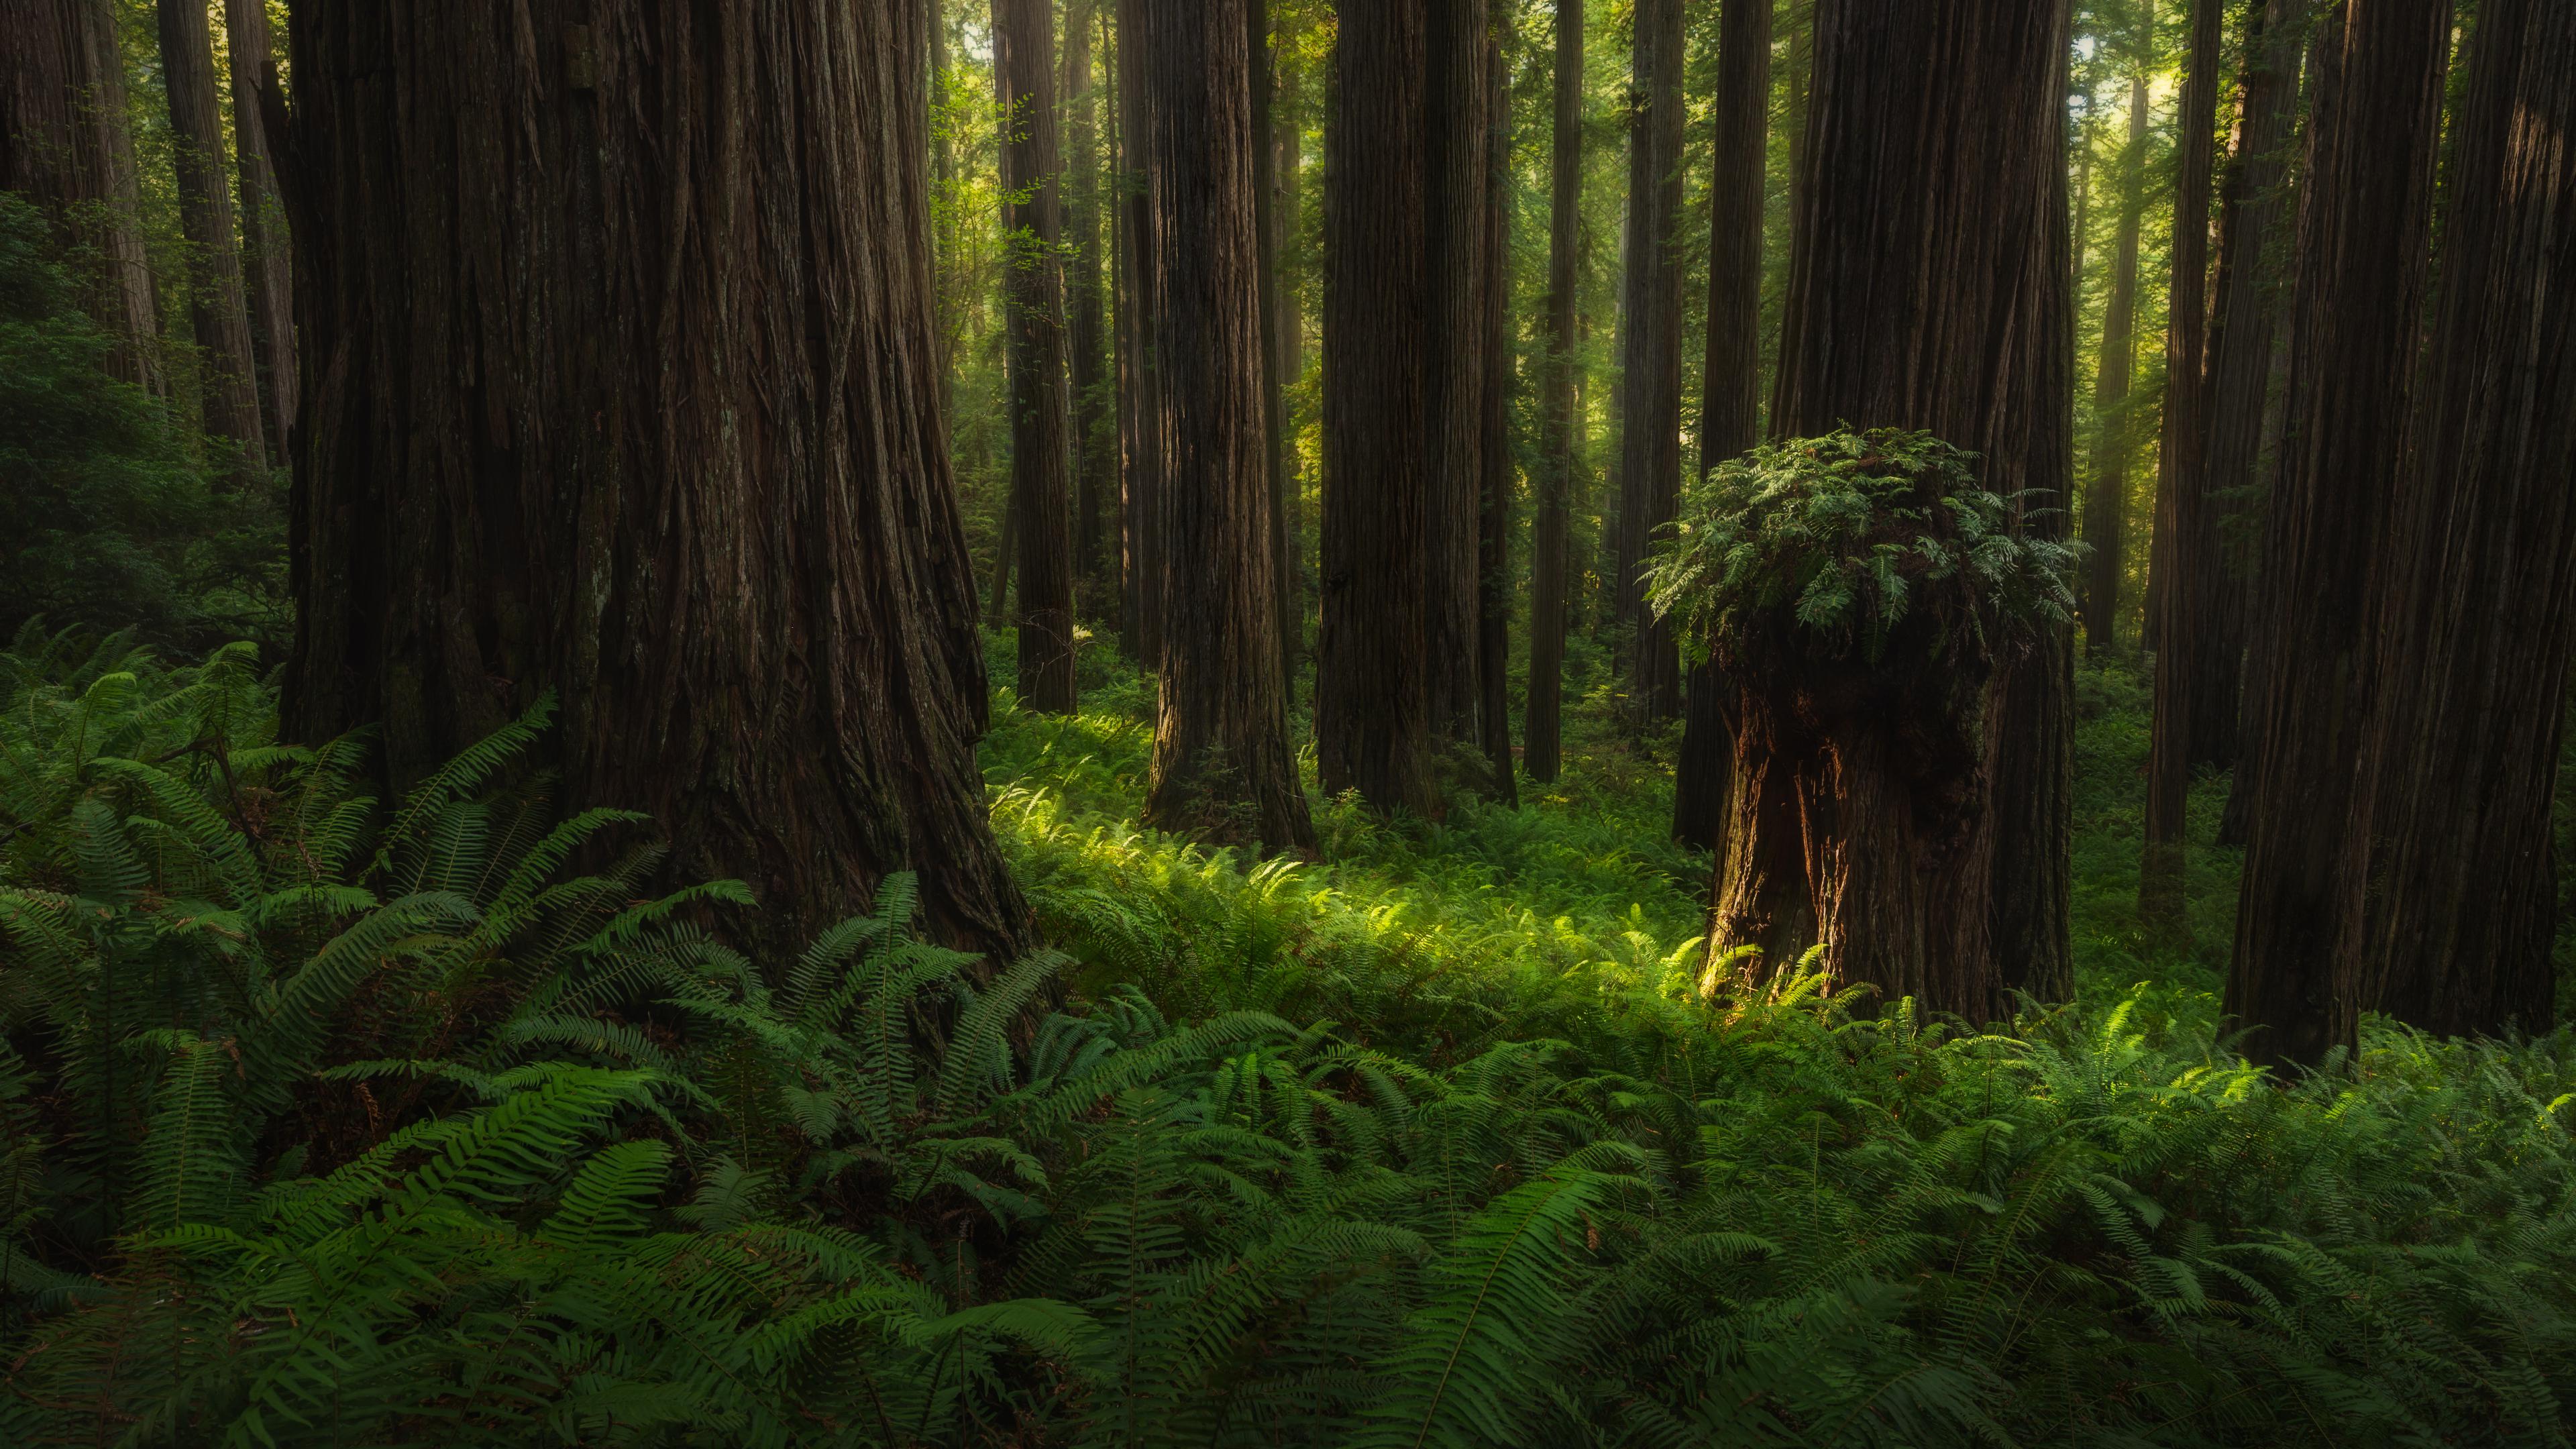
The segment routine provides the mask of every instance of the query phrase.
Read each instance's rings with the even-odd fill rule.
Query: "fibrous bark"
[[[1577,464],[1574,446],[1575,374],[1576,235],[1580,202],[1583,0],[1556,0],[1548,294],[1544,357],[1542,361],[1541,457],[1532,543],[1531,638],[1523,734],[1523,767],[1533,781],[1554,782],[1560,769],[1562,673],[1568,609],[1569,497]]]
[[[1484,67],[1487,33],[1485,0],[1429,0],[1428,76],[1422,122],[1425,150],[1426,413],[1423,424],[1428,466],[1423,552],[1426,691],[1435,748],[1478,740],[1478,524],[1486,347],[1481,277],[1488,148]]]
[[[1639,720],[1669,719],[1680,710],[1679,661],[1670,628],[1643,606],[1640,573],[1648,546],[1674,517],[1679,489],[1681,274],[1677,245],[1681,226],[1684,28],[1682,0],[1637,0],[1633,21],[1629,193],[1623,333],[1621,493],[1614,582],[1618,618],[1634,623],[1628,690],[1632,710]]]
[[[287,458],[298,388],[293,340],[292,255],[264,112],[283,106],[264,0],[225,0],[233,106],[236,167],[240,179],[242,259],[250,324],[272,463],[283,463]]]
[[[1098,95],[1093,66],[1093,18],[1099,0],[1083,0],[1069,9],[1063,50],[1069,159],[1066,261],[1072,367],[1073,440],[1076,472],[1073,539],[1077,599],[1091,614],[1100,614],[1109,589],[1104,575],[1107,507],[1116,487],[1116,433],[1111,414],[1113,399],[1109,373],[1101,219],[1103,198]]]
[[[1772,431],[1779,438],[1826,433],[1840,425],[1917,427],[1988,458],[1990,487],[2044,487],[2046,428],[2027,419],[2062,404],[2062,370],[2040,364],[2062,334],[2063,314],[2044,296],[2044,273],[2063,269],[2061,97],[2068,18],[2064,0],[1935,0],[1896,8],[1864,0],[1822,0],[1816,12],[1814,89]],[[1738,672],[1737,731],[1728,836],[1718,865],[1712,958],[1751,947],[1773,971],[1820,943],[1829,973],[1981,1021],[1998,1011],[2006,977],[1993,948],[1995,854],[1986,764],[1990,749],[2060,749],[2063,740],[1988,740],[1986,685],[1973,658],[1933,664],[1900,636],[1876,664],[1809,657],[1793,637],[1744,654],[1778,666]]]
[[[1060,165],[1053,77],[1052,0],[994,0],[995,90],[1004,128],[1001,171],[1006,232],[1005,313],[1012,433],[1012,507],[1017,516],[1018,692],[1024,707],[1063,714],[1076,706],[1076,683],[1069,470],[1071,450],[1063,276],[1060,258]]]
[[[939,427],[917,71],[925,39],[917,6],[823,7],[769,0],[718,11],[673,0],[531,0],[526,28],[493,28],[479,11],[435,0],[313,0],[292,32],[296,225],[304,378],[291,543],[300,632],[285,677],[291,736],[313,742],[379,720],[386,763],[399,789],[553,690],[565,803],[648,808],[671,840],[674,879],[743,878],[782,922],[819,923],[864,907],[887,872],[917,870],[938,937],[1004,955],[1029,943],[1029,915],[993,840],[972,747],[986,714],[966,541]]]
[[[2087,655],[2105,653],[2116,643],[2120,591],[2125,567],[2124,540],[2131,421],[2126,410],[2133,376],[2135,311],[2141,229],[2145,204],[2144,159],[2148,120],[2148,87],[2143,67],[2131,77],[2127,134],[2117,179],[2118,222],[2097,365],[2091,474],[2084,502],[2083,536],[2089,549],[2079,600]]]
[[[1484,342],[1481,413],[1477,596],[1478,621],[1479,739],[1485,755],[1488,791],[1507,804],[1518,803],[1511,749],[1507,691],[1511,589],[1509,561],[1513,472],[1509,433],[1509,404],[1514,375],[1508,313],[1509,271],[1507,209],[1511,182],[1508,84],[1497,38],[1487,35],[1485,57],[1488,180],[1484,196],[1478,281]]]
[[[2375,622],[2380,673],[2347,856],[2339,956],[2359,1003],[2438,1033],[2540,1032],[2552,1025],[2555,879],[2552,822],[2569,650],[2576,636],[2576,332],[2576,10],[2552,0],[2481,0],[2473,33],[2442,247],[2441,290],[2390,564],[2394,580]]]
[[[1702,474],[1756,445],[1760,421],[1760,319],[1773,0],[1728,0],[1722,13],[1712,177],[1708,299],[1698,466]],[[1685,729],[1676,770],[1674,835],[1687,843],[1712,851],[1722,843],[1732,750],[1729,740],[1730,689],[1711,663],[1700,663],[1690,671]]]
[[[1328,794],[1353,789],[1375,809],[1433,812],[1437,798],[1429,769],[1428,669],[1424,654],[1426,510],[1432,490],[1424,428],[1428,402],[1425,320],[1428,311],[1425,112],[1430,0],[1384,0],[1340,15],[1326,169],[1324,340],[1325,463],[1320,616],[1315,721],[1321,779]]]
[[[1129,657],[1158,668],[1162,641],[1161,580],[1164,556],[1157,535],[1165,470],[1159,429],[1164,373],[1152,349],[1154,302],[1144,261],[1153,248],[1151,209],[1141,184],[1141,138],[1145,132],[1144,98],[1129,65],[1122,56],[1117,87],[1119,142],[1118,261],[1121,289],[1117,311],[1122,469],[1122,545],[1121,648]],[[1119,0],[1118,27],[1122,42],[1144,25],[1136,0]]]
[[[2341,826],[2354,816],[2356,769],[2370,702],[2371,598],[2388,583],[2380,563],[2390,550],[2420,312],[2451,17],[2451,0],[2346,0],[2339,32],[2321,44],[2299,230],[2287,429],[2270,499],[2265,555],[2266,605],[2255,634],[2241,787],[2247,792],[2248,837],[2225,1010],[2252,1031],[2245,1048],[2254,1062],[2312,1065],[2355,1041],[2359,1004],[2335,963],[2345,850]]]

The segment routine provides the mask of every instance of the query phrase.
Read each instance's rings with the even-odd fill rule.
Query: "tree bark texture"
[[[272,463],[282,465],[288,458],[298,389],[293,334],[292,250],[264,112],[283,110],[266,6],[261,0],[225,0],[233,106],[236,165],[240,185],[242,258],[251,333]]]
[[[2203,672],[2196,657],[2206,641],[2198,609],[2214,592],[2200,575],[2222,569],[2205,460],[2203,365],[2207,299],[2209,212],[2222,9],[2219,0],[2189,0],[2190,39],[2179,106],[2175,207],[2169,293],[2166,378],[2161,424],[2157,536],[2165,541],[2154,566],[2162,576],[2150,599],[2154,629],[2153,720],[2147,782],[2139,913],[2151,941],[2188,948],[2190,935],[2185,888],[2186,810],[2191,779],[2190,691]]]
[[[1283,670],[1294,704],[1294,689],[1305,642],[1305,578],[1311,558],[1303,519],[1302,480],[1291,439],[1284,393],[1301,382],[1304,374],[1303,317],[1298,288],[1280,274],[1301,251],[1297,241],[1302,222],[1303,120],[1292,73],[1280,68],[1274,54],[1273,126],[1274,130],[1273,197],[1267,236],[1272,249],[1268,269],[1275,299],[1272,373],[1283,396],[1274,443],[1283,556],[1279,581]],[[1281,35],[1278,50],[1289,48],[1289,36]]]
[[[1476,745],[1479,738],[1478,501],[1482,483],[1483,387],[1487,368],[1481,257],[1488,183],[1485,63],[1486,0],[1429,0],[1429,72],[1424,115],[1427,324],[1425,437],[1429,461],[1424,533],[1426,689],[1435,749]]]
[[[158,0],[159,42],[174,139],[174,172],[186,252],[191,318],[200,360],[202,424],[209,437],[223,440],[223,468],[242,486],[266,476],[269,456],[257,387],[257,369],[244,288],[209,26],[202,0]]]
[[[1287,733],[1285,680],[1280,673],[1265,418],[1261,262],[1253,160],[1267,136],[1252,124],[1249,0],[1146,0],[1143,31],[1127,34],[1132,76],[1146,94],[1147,131],[1139,140],[1155,225],[1151,258],[1157,353],[1187,385],[1166,394],[1160,428],[1174,479],[1188,482],[1162,495],[1163,533],[1173,560],[1163,577],[1165,631],[1159,705],[1146,820],[1161,828],[1278,851],[1312,849],[1314,838]]]
[[[2452,199],[2444,226],[2440,296],[2391,560],[2396,586],[2384,599],[2375,631],[2381,671],[2348,848],[2340,955],[2360,1004],[2441,1034],[2541,1032],[2552,1026],[2555,878],[2552,822],[2569,650],[2576,634],[2576,300],[2576,10],[2550,0],[2482,0],[2469,44],[2469,87],[2457,120]]]
[[[444,1],[315,0],[291,32],[297,108],[288,141],[304,354],[291,550],[300,630],[285,676],[291,736],[315,742],[376,720],[396,789],[554,691],[566,804],[648,808],[671,840],[673,879],[744,878],[775,913],[811,927],[865,906],[888,871],[919,871],[931,927],[942,940],[1007,956],[1030,943],[1029,914],[994,844],[972,746],[986,710],[970,565],[938,416],[922,124],[910,100],[925,38],[917,6],[816,7],[771,0],[724,12],[667,0],[537,0],[521,30]]]
[[[117,376],[161,396],[168,392],[159,349],[158,301],[139,219],[139,174],[127,117],[125,86],[108,0],[0,0],[0,108],[0,189],[19,193],[44,212],[63,245],[62,259],[77,283],[80,306],[117,342],[111,363]]]
[[[1479,738],[1485,755],[1488,792],[1505,804],[1517,805],[1508,708],[1509,621],[1512,592],[1510,565],[1514,467],[1509,432],[1509,405],[1515,377],[1509,324],[1509,257],[1508,208],[1512,184],[1508,78],[1496,36],[1489,30],[1483,59],[1487,90],[1482,113],[1489,125],[1479,278],[1484,370],[1480,391],[1480,466],[1477,593],[1478,623]]]
[[[1070,477],[1071,448],[1063,274],[1059,253],[1061,168],[1054,89],[1053,0],[994,0],[995,92],[1004,124],[1000,181],[1004,190],[1006,349],[1012,422],[1012,506],[1017,514],[1018,690],[1022,706],[1050,713],[1070,713],[1076,704]]]
[[[1145,26],[1136,0],[1118,0],[1122,54],[1117,91],[1121,142],[1119,256],[1126,284],[1117,313],[1122,346],[1120,369],[1123,458],[1122,561],[1124,580],[1121,649],[1149,668],[1158,668],[1162,644],[1163,554],[1158,538],[1165,471],[1159,426],[1164,373],[1152,349],[1154,303],[1145,259],[1152,254],[1154,218],[1140,178],[1145,115],[1143,92],[1122,53],[1128,38]]]
[[[2270,501],[2266,546],[2266,607],[2255,638],[2245,757],[2248,835],[2225,1010],[2246,1028],[2252,1061],[2313,1066],[2355,1041],[2359,1003],[2336,967],[2348,822],[2354,818],[2356,771],[2371,699],[2372,596],[2386,585],[2419,323],[2452,11],[2450,0],[2349,0],[2319,68],[2298,239],[2287,430]]]
[[[2005,491],[2048,486],[2035,412],[2058,405],[2060,371],[2039,364],[2063,333],[2042,273],[2062,267],[2062,68],[2068,21],[2064,0],[1941,0],[1895,8],[1863,0],[1821,0],[1816,13],[1814,88],[1772,433],[1795,438],[1847,425],[1920,427],[1989,459],[1989,484]],[[1720,666],[1738,674],[1738,725],[1729,835],[1719,863],[1712,959],[1752,946],[1773,971],[1820,943],[1827,972],[1982,1022],[1999,1010],[2005,978],[1992,944],[1996,843],[1989,819],[1988,751],[2062,748],[2062,740],[1989,741],[1983,662],[1921,657],[1896,638],[1877,664],[1807,655],[1802,637],[1783,619],[1774,637],[1720,653]]]
[[[1326,167],[1324,329],[1325,464],[1320,615],[1315,722],[1321,780],[1328,795],[1352,789],[1378,810],[1434,813],[1425,650],[1427,507],[1433,492],[1424,420],[1428,416],[1427,249],[1428,151],[1425,134],[1430,0],[1387,0],[1340,15]]]
[[[2091,474],[2085,498],[2083,537],[2090,548],[2084,566],[2080,608],[2088,655],[2104,654],[2116,643],[2120,593],[2125,570],[2124,541],[2132,421],[2127,409],[2133,377],[2135,316],[2141,230],[2146,199],[2144,161],[2149,115],[2148,83],[2142,69],[2131,78],[2127,132],[2116,181],[2118,221],[2096,373],[2095,422]]]
[[[1554,23],[1552,154],[1547,310],[1542,367],[1541,458],[1532,545],[1530,654],[1523,733],[1522,767],[1533,781],[1553,783],[1561,767],[1562,668],[1568,623],[1570,497],[1577,465],[1575,449],[1577,231],[1580,219],[1584,0],[1556,0]]]
[[[1679,489],[1682,180],[1684,31],[1682,0],[1638,0],[1634,13],[1622,386],[1622,480],[1614,587],[1618,617],[1634,625],[1628,692],[1632,711],[1640,721],[1669,719],[1681,711],[1679,661],[1671,630],[1644,607],[1640,572],[1648,547],[1675,515]]]
[[[1067,299],[1071,314],[1072,400],[1076,479],[1073,536],[1077,604],[1094,617],[1111,613],[1105,530],[1108,501],[1116,489],[1117,440],[1108,352],[1102,237],[1102,175],[1098,93],[1093,62],[1093,22],[1099,0],[1083,0],[1069,8],[1063,50],[1068,122]]]
[[[1699,468],[1703,478],[1718,464],[1748,451],[1758,442],[1760,421],[1760,326],[1773,12],[1773,0],[1727,0],[1721,18],[1712,172],[1709,274]],[[1731,770],[1730,689],[1710,662],[1702,662],[1689,672],[1684,733],[1676,769],[1674,837],[1703,849],[1716,850],[1722,840]]]

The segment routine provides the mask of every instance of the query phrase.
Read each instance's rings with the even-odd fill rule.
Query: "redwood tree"
[[[993,841],[973,749],[986,706],[967,551],[939,423],[917,71],[926,39],[919,7],[758,2],[715,13],[675,0],[532,0],[526,28],[495,28],[469,6],[311,0],[291,33],[297,105],[290,130],[304,379],[292,538],[299,635],[285,677],[291,736],[315,742],[373,720],[398,789],[553,690],[565,803],[648,808],[672,841],[674,875],[745,878],[777,914],[815,923],[864,905],[888,871],[918,870],[935,932],[966,947],[1010,954],[1030,941],[1029,916]]]
[[[1046,712],[1071,712],[1076,702],[1069,472],[1071,444],[1060,242],[1060,164],[1054,91],[1053,0],[994,0],[995,85],[1004,127],[1001,168],[1007,253],[1004,282],[1012,437],[1011,510],[1016,516],[1018,591],[1018,691],[1023,705]]]
[[[1562,672],[1568,612],[1569,498],[1577,465],[1574,446],[1576,281],[1581,159],[1583,0],[1556,0],[1553,67],[1553,115],[1547,316],[1542,364],[1541,459],[1532,534],[1530,655],[1523,733],[1523,767],[1533,781],[1554,782],[1560,769]]]
[[[1485,756],[1488,791],[1506,803],[1517,804],[1508,715],[1509,620],[1511,601],[1509,558],[1514,470],[1509,434],[1509,408],[1514,376],[1509,328],[1509,237],[1507,216],[1512,182],[1509,87],[1498,39],[1489,32],[1484,59],[1487,89],[1483,111],[1489,126],[1478,284],[1484,342],[1481,388],[1478,559],[1476,591],[1478,618],[1479,740]]]
[[[1131,81],[1145,90],[1144,181],[1156,221],[1148,265],[1156,298],[1155,349],[1175,376],[1191,380],[1166,394],[1160,429],[1175,476],[1191,483],[1164,493],[1162,534],[1173,552],[1162,582],[1166,625],[1147,821],[1157,826],[1281,850],[1313,847],[1313,834],[1286,729],[1286,692],[1277,640],[1263,383],[1262,296],[1253,157],[1264,136],[1252,125],[1246,12],[1257,0],[1146,0],[1142,29],[1125,35]]]
[[[1727,0],[1722,13],[1712,174],[1708,304],[1698,465],[1701,473],[1752,447],[1759,438],[1759,339],[1773,10],[1772,0]],[[1722,842],[1731,757],[1728,688],[1711,663],[1702,663],[1690,671],[1685,729],[1676,771],[1674,836],[1711,851]]]
[[[2101,333],[2094,394],[2095,430],[2083,516],[2083,535],[2089,549],[2080,599],[2088,655],[2107,652],[2115,641],[2125,561],[2124,542],[2130,427],[2127,406],[2133,377],[2135,316],[2141,230],[2146,200],[2144,165],[2149,109],[2144,35],[2135,42],[2126,136],[2116,180],[2117,224],[2109,287]]]
[[[2452,13],[2450,0],[2346,0],[2338,32],[2321,41],[2298,238],[2287,429],[2270,497],[2264,570],[2266,599],[2248,672],[2247,740],[2240,781],[2246,796],[2248,836],[2225,1010],[2253,1032],[2245,1047],[2255,1062],[2313,1065],[2356,1038],[2359,1003],[2336,967],[2345,847],[2341,825],[2354,817],[2356,771],[2370,699],[2371,597],[2387,584],[2378,563],[2391,544],[2418,331]]]
[[[277,110],[283,100],[276,72],[268,14],[264,0],[225,0],[237,172],[240,180],[242,260],[252,341],[272,458],[286,460],[297,398],[293,337],[292,258],[265,112]]]
[[[1419,122],[1424,144],[1425,389],[1427,469],[1423,543],[1426,688],[1434,745],[1474,744],[1478,736],[1478,499],[1482,481],[1483,391],[1487,361],[1481,281],[1488,147],[1484,66],[1488,26],[1485,0],[1429,0],[1427,40],[1428,71]]]
[[[1068,9],[1063,55],[1069,156],[1066,257],[1072,376],[1073,444],[1075,463],[1073,561],[1079,601],[1094,615],[1115,613],[1101,607],[1108,597],[1106,573],[1107,511],[1116,489],[1116,432],[1113,420],[1114,388],[1110,380],[1102,241],[1103,186],[1099,110],[1092,43],[1099,0],[1080,0]]]
[[[1387,0],[1342,11],[1335,51],[1325,193],[1324,398],[1325,465],[1315,726],[1322,783],[1328,793],[1351,789],[1377,809],[1435,810],[1424,652],[1426,508],[1431,492],[1426,440],[1427,156],[1424,131],[1430,0]]]
[[[2570,647],[2576,639],[2576,317],[2576,9],[2552,0],[2481,0],[2469,47],[2470,81],[2457,120],[2452,196],[2443,233],[2441,291],[2388,566],[2392,580],[2374,625],[2380,671],[2348,849],[2338,953],[2359,1003],[2439,1033],[2547,1030],[2553,1017],[2555,901],[2552,819]]]
[[[1117,266],[1120,291],[1117,305],[1119,417],[1121,436],[1121,651],[1151,667],[1158,665],[1161,647],[1162,553],[1157,537],[1164,472],[1159,424],[1164,374],[1151,346],[1153,305],[1145,259],[1151,251],[1153,219],[1141,181],[1141,140],[1146,128],[1143,94],[1123,54],[1118,64],[1117,103],[1118,151]],[[1138,0],[1119,0],[1118,31],[1123,38],[1144,27]]]
[[[257,370],[245,295],[208,22],[203,0],[158,0],[160,52],[174,138],[174,170],[182,230],[187,242],[187,274],[194,335],[201,356],[202,420],[206,433],[229,443],[227,465],[238,481],[247,483],[266,472],[269,454],[257,389]]]
[[[1634,12],[1622,380],[1621,488],[1614,585],[1618,617],[1635,625],[1627,691],[1638,719],[1668,719],[1680,709],[1679,663],[1670,628],[1641,608],[1638,572],[1651,540],[1672,520],[1679,489],[1681,274],[1678,250],[1682,205],[1684,22],[1682,0],[1637,0]]]

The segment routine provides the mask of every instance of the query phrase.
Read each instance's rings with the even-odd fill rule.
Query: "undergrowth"
[[[28,637],[0,668],[0,1221],[1,1443],[1733,1445],[2564,1444],[2576,1375],[2570,1041],[2444,1044],[2374,1025],[2354,1073],[2280,1086],[2232,1061],[2208,1031],[2202,968],[2124,958],[2100,861],[2087,866],[2085,999],[1976,1035],[1892,1007],[1864,1017],[1805,977],[1720,1012],[1698,1003],[1693,858],[1667,846],[1648,759],[1586,721],[1567,780],[1520,812],[1470,807],[1435,825],[1374,825],[1337,803],[1322,810],[1330,862],[1253,865],[1134,830],[1142,684],[1096,665],[1087,714],[1056,721],[1002,707],[986,755],[998,826],[1062,955],[980,964],[914,938],[908,880],[791,961],[747,961],[708,928],[745,907],[725,883],[655,894],[660,852],[633,816],[553,809],[533,714],[394,803],[371,799],[364,737],[310,750],[275,743],[273,703],[241,650],[186,668]],[[2084,724],[2088,850],[2110,829],[2125,706],[2106,694]]]

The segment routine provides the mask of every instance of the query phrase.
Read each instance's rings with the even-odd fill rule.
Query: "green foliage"
[[[1768,618],[1785,610],[1813,649],[1875,659],[1908,616],[1930,616],[1938,638],[1983,646],[2030,622],[2065,620],[2072,610],[2069,545],[2022,535],[2013,526],[2015,501],[1980,486],[1973,456],[1922,432],[1882,428],[1767,443],[1687,484],[1679,519],[1654,552],[1647,592],[1658,615],[1684,620],[1687,638],[1715,638],[1723,649],[1769,631]]]

